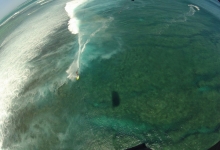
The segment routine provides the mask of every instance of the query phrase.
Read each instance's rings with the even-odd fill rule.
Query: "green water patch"
[[[219,122],[219,78],[218,70],[220,63],[218,54],[219,46],[217,41],[213,41],[213,37],[218,37],[219,33],[202,24],[195,22],[176,23],[172,28],[168,28],[160,35],[148,32],[149,28],[140,33],[137,25],[132,27],[133,35],[128,34],[123,39],[125,44],[122,51],[116,54],[110,59],[100,59],[92,61],[90,67],[82,73],[81,77],[77,84],[84,95],[83,101],[87,112],[88,122],[92,128],[98,128],[94,130],[99,133],[98,129],[102,129],[101,139],[109,140],[109,136],[102,135],[113,135],[112,139],[116,147],[124,141],[129,145],[130,139],[137,142],[144,141],[152,147],[159,149],[164,146],[167,149],[189,148],[194,147],[200,149],[205,149],[209,147],[219,139],[219,130],[218,126]],[[111,91],[116,90],[120,96],[120,105],[112,109],[111,96]],[[125,29],[130,28],[131,24],[127,24],[125,28],[121,30],[122,34]],[[140,127],[141,130],[136,131],[135,127]],[[199,28],[195,27],[199,24]],[[143,127],[139,124],[143,123]]]

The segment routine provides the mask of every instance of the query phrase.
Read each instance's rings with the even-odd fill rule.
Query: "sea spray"
[[[67,13],[70,18],[69,22],[68,23],[68,27],[69,31],[73,34],[77,34],[79,31],[79,21],[74,14],[75,14],[74,12],[76,8],[86,2],[88,0],[82,0],[78,1],[77,0],[69,2],[68,2],[65,7],[65,9]]]
[[[9,32],[3,43],[1,43],[0,64],[0,81],[1,85],[0,90],[0,147],[6,149],[10,147],[14,144],[12,138],[11,140],[9,134],[15,134],[17,125],[18,122],[14,122],[14,117],[17,113],[25,111],[25,109],[31,105],[41,105],[43,97],[52,91],[54,91],[68,80],[66,78],[65,70],[70,63],[67,61],[72,61],[72,59],[65,59],[65,61],[58,61],[54,58],[59,58],[70,52],[68,46],[58,46],[54,44],[54,47],[50,45],[52,41],[49,39],[48,35],[54,35],[55,32],[62,27],[67,18],[62,8],[63,4],[54,4],[53,2],[47,10],[45,5],[43,10],[41,6],[38,6],[41,11],[35,15],[28,15],[28,10],[18,15],[14,20],[9,20],[12,22],[8,22],[3,26],[1,26],[1,32],[8,25],[7,31],[12,28],[10,24],[16,25],[16,28]],[[53,41],[61,42],[61,40],[53,37]],[[71,43],[69,47],[72,48]],[[23,19],[22,23],[19,22]],[[32,9],[28,7],[27,9]],[[50,18],[46,20],[45,18]]]

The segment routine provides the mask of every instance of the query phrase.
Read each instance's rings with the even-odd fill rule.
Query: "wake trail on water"
[[[189,9],[188,12],[184,13],[177,17],[172,19],[173,20],[171,20],[166,24],[164,26],[161,30],[158,31],[158,34],[162,34],[165,30],[175,23],[182,22],[186,22],[188,18],[189,17],[193,16],[197,11],[200,11],[200,8],[197,6],[192,4],[188,4]]]
[[[74,57],[74,61],[72,63],[66,71],[68,75],[68,78],[72,80],[76,79],[79,71],[80,73],[83,69],[83,67],[87,66],[89,61],[90,61],[97,58],[108,59],[120,49],[120,47],[121,43],[119,38],[116,38],[111,33],[107,33],[105,32],[113,21],[114,19],[111,14],[108,16],[104,17],[100,15],[99,16],[97,12],[102,11],[109,7],[108,1],[106,8],[99,6],[95,9],[94,10],[94,6],[89,6],[84,8],[82,7],[91,1],[85,0],[81,0],[83,1],[72,1],[67,3],[65,7],[65,9],[70,19],[68,23],[68,27],[69,31],[73,34],[77,34],[78,38],[78,50]],[[106,48],[105,46],[101,46],[101,49],[100,46],[107,40],[112,40],[115,38],[116,42],[118,46],[117,48]],[[102,6],[105,6],[106,2],[103,2]],[[110,49],[108,50],[102,51],[104,50],[102,49]]]
[[[205,10],[212,14],[219,19],[220,19],[220,14],[219,16],[220,12],[220,4],[218,0],[190,0],[190,2],[194,3],[194,4],[199,6],[200,7],[204,9],[202,10]]]
[[[68,2],[65,7],[65,9],[67,13],[70,18],[69,22],[68,23],[68,27],[69,31],[73,34],[78,34],[79,32],[79,24],[80,22],[74,14],[74,10],[79,6],[86,2],[88,0],[83,0],[81,1],[76,1]],[[78,51],[75,55],[75,58],[73,62],[69,68],[66,72],[68,73],[68,78],[73,80],[74,79],[75,79],[77,75],[75,74],[74,73],[78,71],[79,67],[79,62],[80,54],[82,50],[81,49],[79,45],[79,49]],[[78,43],[80,46],[80,41],[78,38]]]

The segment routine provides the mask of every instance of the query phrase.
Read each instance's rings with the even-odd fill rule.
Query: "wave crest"
[[[76,8],[82,4],[86,2],[86,0],[82,0],[78,1],[74,0],[76,1],[73,1],[66,3],[65,10],[70,18],[69,22],[68,23],[68,27],[69,31],[73,34],[77,34],[79,31],[79,23],[80,23],[78,19],[75,17],[75,13],[74,13]]]

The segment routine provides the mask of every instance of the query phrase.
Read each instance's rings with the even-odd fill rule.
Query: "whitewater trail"
[[[186,22],[188,18],[189,17],[193,16],[197,11],[200,11],[200,8],[197,6],[192,4],[188,4],[189,10],[188,12],[184,13],[179,16],[175,18],[174,18],[168,22],[168,23],[164,25],[164,27],[158,31],[156,32],[159,34],[161,34],[167,29],[175,23],[180,22]]]
[[[91,17],[96,17],[100,19],[95,20],[88,25],[82,29],[79,27],[84,25],[80,19],[82,18],[78,18],[76,14],[80,12],[81,16],[85,16],[85,10],[79,8],[81,6],[88,3],[90,1],[86,0],[81,0],[83,1],[72,1],[67,3],[65,7],[65,9],[70,19],[68,22],[68,27],[69,31],[73,34],[77,34],[78,38],[78,49],[74,56],[73,55],[74,60],[67,70],[66,71],[70,80],[74,80],[77,79],[78,75],[82,70],[81,64],[83,64],[81,56],[84,51],[85,51],[86,47],[90,42],[98,33],[103,31],[107,29],[109,25],[114,19],[114,18],[110,16],[107,18],[103,18],[95,14],[95,15]],[[116,53],[116,50],[112,50],[109,54],[109,52],[103,53],[98,51],[100,50],[97,49],[92,49],[94,50],[89,50],[91,51],[88,57],[84,59],[84,65],[88,64],[89,59],[93,59],[99,57],[106,59],[110,58],[112,55]],[[91,9],[93,8],[89,8],[87,9]]]
[[[74,12],[76,8],[86,2],[88,1],[86,0],[82,0],[80,1],[72,1],[67,3],[65,7],[65,9],[67,13],[70,18],[70,20],[68,22],[68,27],[69,31],[73,34],[78,34],[79,32],[79,28],[80,22],[77,17],[76,17]],[[81,51],[81,46],[79,46],[79,49],[77,53],[76,53],[74,58],[75,58],[73,62],[67,71],[66,71],[68,75],[68,78],[72,80],[76,79],[77,75],[76,76],[75,72],[79,71],[79,62],[80,56],[82,49]],[[81,43],[79,39],[78,40],[78,44],[80,45]]]

